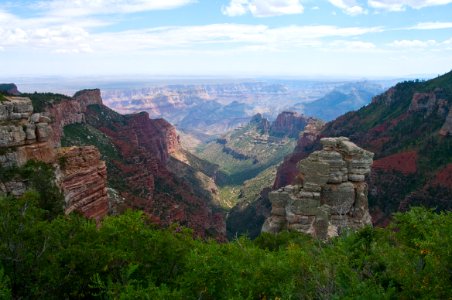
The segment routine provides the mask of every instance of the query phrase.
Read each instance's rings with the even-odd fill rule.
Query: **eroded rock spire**
[[[299,162],[298,167],[300,172],[299,179],[299,184],[282,188],[269,194],[272,205],[271,215],[264,223],[262,231],[275,233],[287,229],[307,233],[324,240],[337,235],[345,228],[356,229],[372,223],[368,210],[367,186],[364,176],[370,172],[374,154],[359,147],[344,137],[337,138],[326,138],[320,139],[324,149],[314,152],[305,159]]]

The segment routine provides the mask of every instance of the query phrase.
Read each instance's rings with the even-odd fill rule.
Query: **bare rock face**
[[[42,118],[37,114],[33,114],[33,107],[30,98],[7,96],[5,101],[0,101],[0,148],[2,149],[0,156],[0,167],[9,167],[15,165],[20,166],[26,163],[29,159],[34,159],[46,162],[52,162],[55,156],[53,148],[47,141],[52,134],[52,130],[49,124],[50,119],[46,118]]]
[[[65,212],[70,213],[74,211],[78,211],[88,218],[100,219],[108,213],[107,180],[107,171],[105,162],[101,160],[99,151],[93,146],[80,147],[58,148],[58,158],[60,169],[57,175],[59,184],[63,192],[65,198],[66,206]]]
[[[85,123],[85,114],[89,105],[102,104],[101,94],[99,89],[93,89],[91,90],[83,90],[78,92],[69,100],[63,100],[52,104],[47,107],[45,115],[51,118],[52,122],[51,124],[53,132],[50,138],[53,144],[57,147],[60,145],[61,138],[63,134],[63,128],[67,125],[79,123]]]
[[[95,147],[68,148],[62,149],[54,148],[59,144],[63,126],[75,122],[81,122],[85,119],[83,113],[88,105],[98,103],[101,93],[97,90],[76,93],[78,101],[62,101],[50,107],[47,113],[33,113],[32,101],[28,98],[8,96],[0,104],[0,167],[22,166],[29,160],[36,160],[54,164],[60,168],[58,175],[60,186],[65,196],[66,204],[66,212],[78,211],[90,218],[100,218],[106,215],[108,208],[106,185],[106,169],[105,162],[100,161],[100,154]],[[25,181],[0,182],[0,193],[6,195],[20,196],[25,192],[27,185]],[[52,119],[58,123],[53,124]]]
[[[308,122],[308,118],[295,112],[288,111],[284,111],[278,115],[276,120],[272,124],[270,128],[270,134],[274,136],[286,136],[294,138],[298,138],[299,133],[304,129]]]
[[[436,89],[428,93],[414,93],[411,102],[408,112],[416,112],[423,111],[425,117],[429,117],[432,113],[436,112],[437,116],[442,118],[447,114],[448,110],[448,102],[445,95],[444,91],[440,88],[436,88]]]
[[[284,187],[269,194],[272,205],[271,215],[263,225],[262,231],[275,233],[286,229],[295,230],[310,234],[321,239],[326,239],[337,235],[345,228],[356,229],[372,223],[368,210],[367,191],[367,185],[364,181],[365,175],[369,174],[373,159],[373,153],[363,150],[343,136],[338,138],[321,138],[322,150],[314,152],[305,159],[301,160],[298,165],[301,181],[299,185]]]

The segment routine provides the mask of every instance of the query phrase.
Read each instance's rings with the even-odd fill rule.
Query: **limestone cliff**
[[[22,166],[28,160],[33,159],[48,162],[53,162],[55,155],[53,148],[49,142],[49,138],[52,131],[49,125],[50,119],[42,117],[38,114],[33,114],[33,107],[30,98],[6,96],[4,101],[0,101],[0,147],[2,151],[0,153],[0,167]]]
[[[24,165],[28,160],[35,160],[53,164],[56,169],[61,169],[58,175],[58,183],[65,196],[66,203],[65,212],[79,211],[87,217],[99,219],[106,215],[108,206],[106,194],[106,171],[105,162],[99,160],[100,156],[98,150],[92,147],[83,147],[76,149],[62,149],[53,147],[60,144],[63,123],[80,122],[84,119],[80,111],[90,103],[85,99],[81,101],[82,105],[73,102],[69,104],[62,102],[49,108],[49,113],[33,113],[32,101],[28,98],[7,96],[0,103],[0,168],[7,168]],[[3,194],[17,196],[23,195],[27,187],[27,181],[14,180],[1,183]]]
[[[313,153],[299,163],[300,179],[299,185],[285,187],[269,194],[272,205],[271,215],[263,225],[262,231],[275,233],[285,229],[289,229],[307,233],[319,238],[324,239],[338,235],[344,228],[356,229],[372,223],[368,210],[367,187],[364,176],[369,173],[373,160],[373,153],[363,150],[343,136],[338,138],[326,138],[320,139],[324,149]]]

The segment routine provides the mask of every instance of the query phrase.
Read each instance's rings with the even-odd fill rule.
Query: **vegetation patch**
[[[32,102],[34,112],[37,113],[44,112],[46,106],[52,104],[60,102],[63,100],[68,100],[73,99],[70,97],[62,94],[54,93],[39,93],[35,92],[33,93],[25,93],[21,94],[21,96],[30,98]]]
[[[55,175],[53,166],[39,161],[29,160],[24,166],[20,167],[0,168],[0,182],[21,181],[25,183],[27,187],[35,193],[34,198],[38,206],[45,211],[46,217],[50,219],[55,217],[63,212],[64,204],[64,197],[62,193],[55,183]]]
[[[166,229],[156,229],[141,212],[128,212],[122,215],[104,219],[101,226],[76,214],[47,220],[31,194],[26,194],[20,199],[0,198],[0,217],[4,225],[0,227],[0,294],[3,299],[33,298],[38,299],[94,298],[107,299],[358,299],[448,299],[452,288],[450,255],[452,216],[450,212],[438,214],[419,208],[395,216],[392,225],[385,229],[365,228],[357,232],[350,232],[326,243],[296,232],[282,232],[276,235],[262,234],[254,241],[241,237],[227,243],[194,239],[192,231],[176,225]]]

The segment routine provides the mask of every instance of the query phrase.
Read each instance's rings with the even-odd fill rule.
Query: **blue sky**
[[[301,0],[73,0],[16,0],[12,1],[0,1],[0,63],[3,75],[14,76],[28,75],[33,76],[61,75],[65,76],[128,75],[171,76],[226,76],[231,77],[268,76],[323,76],[350,77],[404,76],[414,74],[442,74],[452,69],[452,0],[335,0],[323,1]]]

